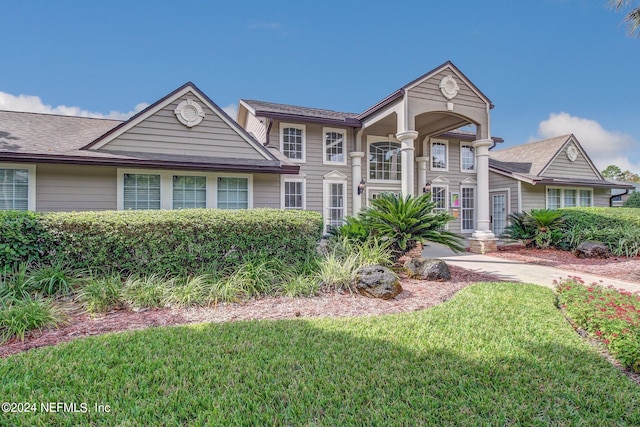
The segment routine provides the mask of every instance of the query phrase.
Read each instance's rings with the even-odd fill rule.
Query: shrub
[[[545,209],[534,209],[527,213],[526,212],[513,214],[509,216],[511,223],[505,230],[505,236],[511,239],[523,241],[526,246],[531,246],[541,248],[548,248],[551,246],[558,246],[563,238],[563,226],[565,219],[565,215],[561,212],[557,210]]]
[[[341,290],[350,289],[353,280],[356,272],[362,265],[358,254],[354,253],[342,256],[335,251],[327,254],[320,263],[318,274],[319,281],[321,285],[330,289]]]
[[[231,211],[204,209],[187,209],[171,211],[124,211],[68,213],[52,213],[42,217],[51,234],[56,249],[49,255],[67,261],[75,268],[97,267],[111,269],[126,273],[186,275],[216,269],[235,268],[248,256],[259,253],[278,258],[285,263],[293,263],[314,254],[322,231],[322,221],[319,214],[307,211],[290,211],[270,209],[258,209]]]
[[[612,287],[604,287],[597,284],[585,286],[582,280],[576,277],[570,277],[557,284],[558,302],[560,306],[576,324],[603,342],[620,363],[636,372],[640,372],[640,294],[617,290]]]
[[[0,211],[0,266],[10,266],[17,263],[24,262],[28,263],[38,261],[48,252],[51,243],[47,231],[40,220],[41,215],[37,213],[25,211]]]
[[[640,192],[636,191],[637,192],[631,193],[631,194],[624,203],[623,206],[627,208],[640,208]]]
[[[50,300],[28,297],[21,300],[13,301],[6,305],[0,304],[0,343],[5,342],[11,338],[16,336],[23,340],[27,331],[55,326],[62,322],[62,316]]]
[[[35,292],[47,296],[60,296],[70,294],[78,281],[74,274],[73,270],[59,262],[49,264],[39,264],[30,273],[30,279],[32,282],[32,286]]]
[[[112,274],[108,276],[96,278],[92,277],[85,280],[81,289],[77,295],[78,300],[88,313],[104,313],[123,304],[122,294],[123,286],[122,280],[119,274]]]

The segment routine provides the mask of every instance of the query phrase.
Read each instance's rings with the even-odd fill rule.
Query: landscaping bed
[[[26,333],[24,341],[16,336],[0,346],[0,358],[34,348],[53,345],[78,338],[125,330],[136,330],[151,327],[203,322],[221,322],[247,320],[324,317],[370,316],[384,314],[415,311],[433,306],[449,299],[459,290],[475,282],[490,281],[500,281],[495,276],[474,272],[450,265],[452,280],[448,282],[429,282],[400,276],[403,292],[394,299],[389,301],[367,298],[346,292],[332,291],[325,291],[314,297],[308,298],[276,297],[265,297],[237,303],[222,304],[212,307],[161,309],[148,309],[137,311],[119,309],[110,311],[104,314],[93,316],[71,306],[66,323],[58,328],[41,331],[34,331]]]

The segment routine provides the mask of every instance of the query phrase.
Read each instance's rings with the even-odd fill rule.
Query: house
[[[615,183],[604,179],[574,135],[569,134],[540,141],[533,142],[491,152],[489,161],[490,205],[493,233],[498,236],[502,234],[507,224],[508,213],[526,211],[543,208],[551,209],[580,206],[596,206],[609,207],[612,189],[627,188],[626,184]]]
[[[439,209],[451,212],[455,219],[448,224],[449,230],[469,236],[473,250],[481,252],[492,250],[502,226],[490,215],[504,202],[506,212],[545,206],[546,191],[559,187],[559,205],[567,205],[571,192],[564,187],[597,188],[589,191],[591,204],[597,204],[609,189],[573,136],[564,141],[576,149],[576,160],[563,165],[559,153],[564,145],[559,142],[538,144],[538,151],[525,151],[545,158],[526,170],[527,155],[500,157],[503,150],[489,152],[503,139],[491,137],[490,122],[491,101],[452,62],[446,62],[388,95],[372,107],[358,114],[241,99],[236,122],[193,84],[188,82],[126,121],[0,111],[0,209],[26,209],[42,211],[79,210],[213,208],[242,209],[260,207],[313,210],[322,213],[327,229],[339,225],[345,216],[355,214],[381,193],[390,192],[404,195],[430,192]],[[578,192],[575,200],[586,201],[587,193]],[[568,176],[572,183],[562,183],[563,176]],[[574,183],[585,179],[583,187]]]
[[[626,201],[632,193],[640,191],[640,183],[636,182],[624,181],[612,181],[618,185],[615,190],[614,188],[611,193],[610,204],[611,207],[623,207]]]

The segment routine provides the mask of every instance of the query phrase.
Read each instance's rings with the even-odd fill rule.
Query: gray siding
[[[416,86],[408,91],[408,96],[414,98],[427,99],[431,100],[436,99],[442,99],[447,101],[440,90],[439,85],[442,79],[448,75],[453,75],[460,88],[459,92],[452,102],[464,106],[478,108],[485,108],[485,102],[461,79],[449,70],[444,70]]]
[[[570,178],[581,179],[601,179],[594,171],[588,162],[578,149],[578,156],[575,161],[571,162],[567,156],[566,151],[569,146],[575,146],[571,143],[560,151],[556,158],[554,159],[541,176],[550,177]]]
[[[508,203],[509,209],[509,213],[514,213],[518,212],[518,182],[516,179],[512,178],[493,172],[489,172],[489,176],[490,192],[495,190],[510,189],[510,199]]]
[[[262,144],[266,143],[266,132],[267,132],[265,124],[261,120],[257,119],[254,115],[247,111],[247,123],[245,129],[255,137]]]
[[[319,124],[301,123],[306,125],[306,162],[300,164],[300,173],[306,175],[306,209],[318,212],[324,216],[323,207],[323,176],[335,170],[345,175],[347,183],[346,188],[345,199],[347,202],[347,215],[352,215],[352,185],[351,162],[349,158],[349,151],[353,143],[353,132],[346,128],[347,140],[345,146],[347,161],[346,166],[338,165],[323,165],[323,139],[322,132],[323,126]],[[274,120],[269,136],[270,145],[280,148],[280,122]]]
[[[541,185],[537,186],[533,186],[527,183],[522,182],[522,211],[528,212],[534,209],[541,209],[546,208],[546,187]]]
[[[199,125],[189,128],[180,123],[173,112],[177,105],[188,98],[196,97],[190,92],[105,145],[100,150],[125,151],[179,155],[186,155],[250,159],[265,159],[262,155],[215,113],[200,102],[205,114],[205,118]]]
[[[597,188],[593,190],[593,202],[595,207],[609,207],[610,205],[611,189],[599,189]]]
[[[101,167],[70,165],[36,164],[36,211],[76,211],[99,210],[115,210],[117,206],[116,197],[116,167]]]
[[[280,175],[272,174],[253,174],[253,204],[254,208],[280,208]]]

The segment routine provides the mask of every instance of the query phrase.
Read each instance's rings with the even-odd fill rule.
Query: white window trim
[[[334,171],[324,176],[323,182],[323,210],[322,215],[324,224],[323,233],[327,233],[327,228],[329,219],[327,216],[327,210],[329,207],[329,197],[328,191],[330,188],[330,184],[342,183],[344,185],[343,198],[344,202],[343,207],[343,213],[342,218],[346,217],[348,213],[348,190],[347,181],[346,177],[343,178],[344,174]]]
[[[429,163],[431,171],[449,171],[449,141],[442,139],[431,138],[429,142]],[[445,144],[445,168],[438,168],[433,166],[433,147],[434,143]]]
[[[323,150],[322,154],[323,158],[323,165],[340,165],[347,166],[347,134],[346,130],[337,128],[322,127]],[[330,161],[326,159],[327,155],[326,136],[327,132],[333,132],[342,134],[343,140],[343,161],[341,162]]]
[[[589,187],[575,187],[553,186],[545,186],[545,192],[544,190],[545,200],[545,207],[549,210],[548,195],[548,189],[556,189],[561,191],[560,196],[560,208],[564,208],[564,190],[577,190],[576,199],[576,207],[584,207],[580,203],[580,190],[590,191],[591,195],[591,203],[588,207],[594,207],[594,189]]]
[[[28,172],[28,203],[27,207],[28,211],[36,211],[36,164],[5,163],[0,163],[0,169],[26,169]]]
[[[292,159],[287,157],[288,160],[295,163],[306,163],[306,125],[302,124],[287,123],[281,122],[279,130],[279,142],[280,152],[284,155],[283,146],[284,148],[283,134],[285,128],[293,128],[298,129],[302,131],[302,159]]]
[[[445,205],[444,209],[438,208],[433,210],[439,212],[445,212],[451,214],[450,200],[449,181],[440,177],[439,177],[431,181],[432,187],[431,197],[431,201],[433,201],[433,187],[445,187],[445,193],[444,197]],[[444,226],[444,230],[449,230],[449,221]]]
[[[462,143],[461,141],[460,146],[460,171],[461,173],[470,174],[476,174],[476,164],[475,153],[475,149],[471,143]],[[471,147],[473,150],[473,157],[474,161],[472,170],[467,170],[463,169],[463,147],[466,147],[464,146]]]
[[[370,148],[372,144],[380,142],[391,142],[395,143],[400,144],[400,141],[394,138],[391,138],[387,136],[378,136],[369,135],[367,138],[367,148],[366,157],[367,159],[365,176],[368,177],[370,176],[370,158],[371,152]],[[370,179],[367,180],[368,183],[389,184],[400,184],[402,181],[402,179],[398,180],[371,179]]]
[[[477,186],[473,185],[461,185],[460,190],[460,225],[461,233],[471,233],[475,231],[476,227],[478,211],[478,195]],[[472,228],[468,229],[463,228],[464,223],[463,214],[464,207],[463,196],[463,189],[473,189],[473,193],[474,195],[473,199],[474,203],[473,212],[474,212]]]
[[[149,174],[160,175],[161,190],[160,193],[160,210],[173,210],[173,176],[202,176],[206,177],[206,208],[213,209],[217,209],[217,178],[221,177],[238,178],[247,178],[248,182],[248,210],[253,208],[253,174],[223,173],[217,172],[211,173],[183,170],[163,170],[141,169],[125,169],[117,168],[117,210],[124,210],[124,174]]]
[[[285,182],[302,182],[302,210],[306,210],[306,195],[307,191],[306,186],[306,176],[295,176],[291,177],[282,175],[281,178],[280,201],[280,205],[281,209],[294,210],[298,210],[300,209],[289,208],[285,207]]]

